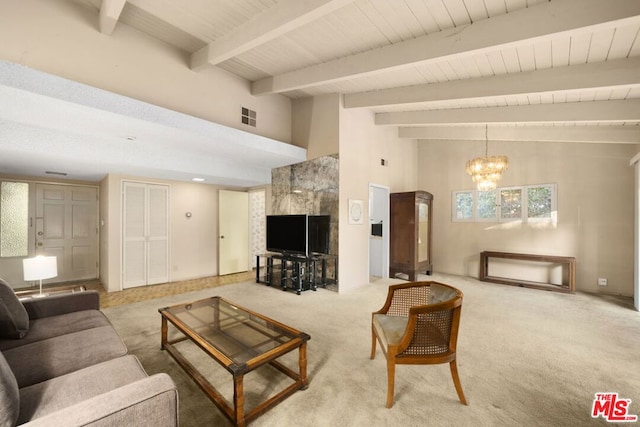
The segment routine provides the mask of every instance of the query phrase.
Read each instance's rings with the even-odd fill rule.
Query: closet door
[[[161,185],[147,185],[147,203],[148,207],[147,224],[147,268],[146,272],[147,284],[152,284],[165,283],[169,281],[168,257],[169,253],[169,234],[168,205],[169,187]]]
[[[168,282],[168,252],[169,246],[168,217],[169,186],[130,182],[124,181],[123,186],[123,288]]]

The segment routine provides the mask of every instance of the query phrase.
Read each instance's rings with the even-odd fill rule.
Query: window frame
[[[498,187],[490,192],[495,193],[496,207],[495,217],[487,218],[478,218],[478,195],[480,191],[476,189],[470,190],[456,190],[452,192],[451,207],[451,222],[491,222],[500,223],[518,221],[522,221],[522,223],[544,223],[557,222],[558,215],[557,210],[557,183],[546,183],[521,186]],[[551,201],[550,206],[550,216],[541,218],[529,217],[529,211],[528,207],[529,203],[529,189],[534,188],[549,188]],[[503,190],[520,190],[521,194],[521,213],[520,217],[514,218],[503,218],[501,211]],[[468,218],[457,218],[457,207],[458,195],[471,193],[472,207],[472,215]]]
[[[475,190],[461,190],[459,191],[455,191],[453,192],[451,208],[452,208],[452,212],[451,216],[452,222],[471,222],[475,221],[475,208],[476,204],[475,197],[476,199]],[[471,218],[457,218],[457,211],[458,213],[457,206],[458,194],[467,194],[471,193],[472,202],[471,213]]]

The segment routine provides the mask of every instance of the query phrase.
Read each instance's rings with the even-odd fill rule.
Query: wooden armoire
[[[425,191],[416,191],[412,192],[392,193],[390,197],[390,277],[394,277],[399,273],[408,274],[408,281],[415,281],[418,273],[423,273],[428,275],[432,273],[431,245],[432,237],[432,207],[433,195]]]

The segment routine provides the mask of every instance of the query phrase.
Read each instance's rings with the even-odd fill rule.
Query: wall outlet
[[[605,278],[598,278],[598,286],[607,286],[607,279]]]

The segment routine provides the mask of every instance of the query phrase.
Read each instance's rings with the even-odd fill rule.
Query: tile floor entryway
[[[232,274],[223,276],[215,276],[184,281],[138,287],[116,292],[107,293],[98,279],[84,282],[60,283],[56,283],[51,287],[68,285],[81,286],[85,286],[89,290],[95,290],[99,292],[100,296],[100,308],[107,308],[127,304],[173,295],[215,287],[229,284],[255,280],[255,271]],[[46,292],[46,285],[44,289]]]

